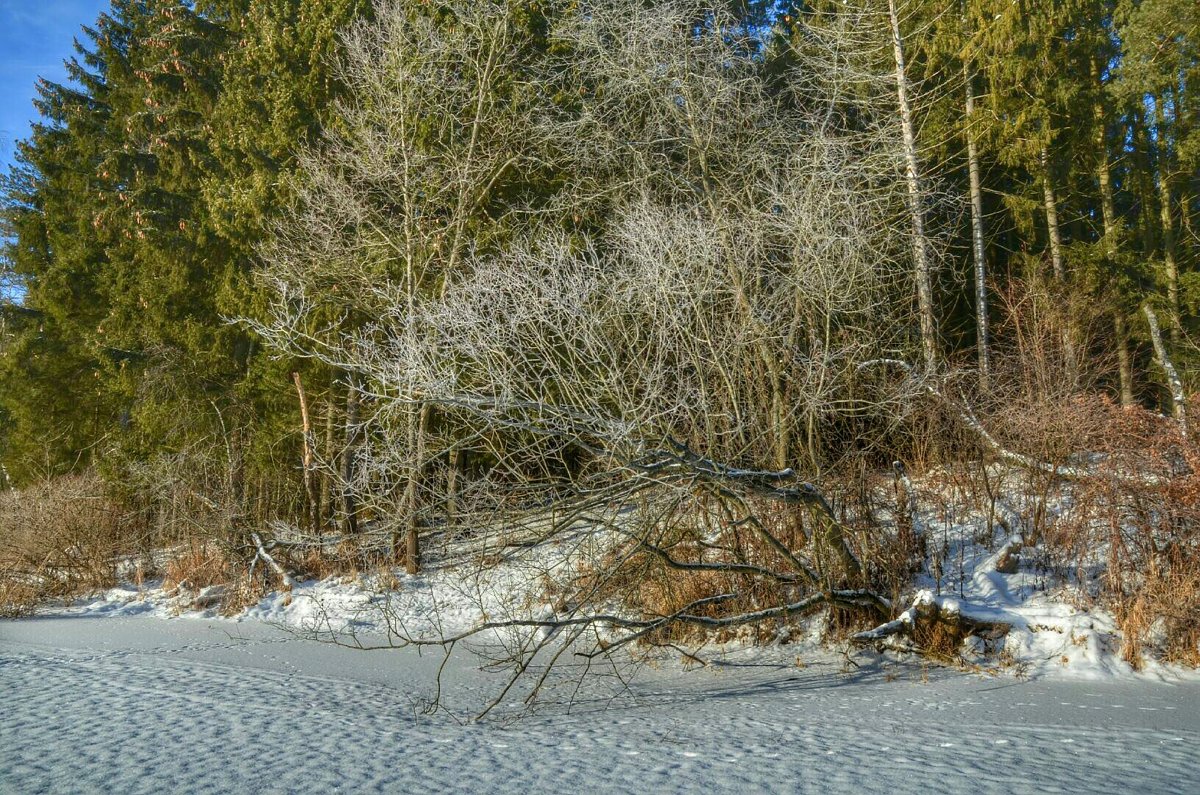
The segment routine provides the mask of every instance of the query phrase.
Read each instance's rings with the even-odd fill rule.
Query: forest
[[[43,600],[113,583],[126,560],[143,576],[200,587],[226,582],[235,607],[306,575],[424,568],[503,549],[531,555],[554,616],[507,617],[427,638],[392,626],[389,643],[447,646],[489,630],[531,630],[511,656],[517,676],[564,637],[599,657],[638,643],[668,643],[822,612],[831,631],[865,645],[908,634],[921,650],[950,652],[967,636],[995,637],[995,617],[939,602],[952,548],[926,520],[931,493],[988,517],[981,545],[1113,612],[1128,660],[1200,661],[1200,450],[1193,426],[1200,333],[1200,6],[1192,0],[594,0],[119,0],[80,32],[66,83],[38,83],[38,121],[0,185],[0,613],[22,614]],[[912,591],[922,576],[938,581],[938,597]]]

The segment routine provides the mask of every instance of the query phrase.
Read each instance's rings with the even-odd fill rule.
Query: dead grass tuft
[[[198,542],[190,543],[185,550],[170,559],[164,569],[164,588],[168,590],[176,588],[184,588],[190,590],[199,590],[216,585],[227,585],[235,578],[234,569],[227,556],[218,545],[208,542]]]
[[[961,662],[961,654],[962,646],[969,633],[956,623],[939,620],[918,622],[913,630],[912,641],[927,657],[946,662]]]

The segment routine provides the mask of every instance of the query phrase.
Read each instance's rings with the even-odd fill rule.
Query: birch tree
[[[894,59],[897,103],[899,111],[906,166],[905,171],[909,197],[909,211],[912,227],[913,263],[918,302],[923,357],[926,369],[931,373],[936,371],[939,357],[932,280],[932,267],[926,230],[925,201],[913,114],[909,96],[911,92],[905,58],[901,19],[895,0],[888,0],[887,11]]]

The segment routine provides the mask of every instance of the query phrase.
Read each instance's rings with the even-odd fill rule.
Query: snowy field
[[[410,650],[361,652],[308,641],[260,621],[61,614],[0,624],[0,792],[578,792],[1148,792],[1195,793],[1200,769],[1200,683],[1195,678],[1123,677],[1100,681],[1039,677],[1029,681],[863,659],[862,668],[846,670],[840,657],[813,651],[797,660],[791,647],[731,653],[706,667],[683,670],[677,661],[646,669],[624,690],[601,678],[567,711],[552,698],[537,714],[503,713],[482,724],[459,724],[447,713],[422,714],[440,658]],[[468,657],[455,657],[447,669],[447,705],[467,712],[494,694],[497,680]]]

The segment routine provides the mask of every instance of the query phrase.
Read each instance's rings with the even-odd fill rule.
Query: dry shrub
[[[10,576],[6,571],[0,574],[0,618],[18,618],[27,616],[32,614],[37,604],[42,600],[43,596],[38,587],[37,582],[21,577]]]
[[[1067,463],[1072,456],[1102,444],[1112,417],[1110,406],[1097,405],[1097,397],[1110,369],[1101,323],[1094,308],[1080,302],[1079,293],[1046,278],[1036,277],[1026,280],[1014,279],[996,292],[1000,315],[993,346],[991,378],[987,389],[974,390],[970,396],[971,405],[1001,443],[1037,459],[1057,465]]]
[[[1144,409],[1122,409],[1103,399],[1091,402],[1092,419],[1083,425],[1103,429],[1088,441],[1097,475],[1077,482],[1070,489],[1071,509],[1049,525],[1042,541],[1047,557],[1061,571],[1072,572],[1087,597],[1112,610],[1124,635],[1122,654],[1138,666],[1146,649],[1171,662],[1200,663],[1200,449],[1194,438],[1183,440],[1176,423]]]
[[[112,499],[100,478],[92,473],[63,476],[19,491],[11,491],[0,496],[0,615],[18,615],[28,613],[39,602],[48,598],[63,597],[115,584],[117,560],[120,555],[138,551],[142,540],[127,521],[120,506]]]
[[[737,497],[735,507],[710,494],[675,495],[671,508],[644,511],[630,522],[631,539],[605,555],[571,585],[554,584],[553,591],[564,605],[581,593],[590,604],[619,603],[646,620],[686,613],[709,618],[723,618],[794,603],[817,590],[879,586],[879,572],[895,568],[892,561],[863,561],[870,583],[849,576],[820,540],[821,526],[804,507],[753,497]],[[749,626],[735,626],[712,633],[707,626],[671,621],[643,639],[648,643],[677,643],[712,638],[721,643],[736,637],[761,643],[781,637],[789,619],[768,619]],[[812,607],[812,612],[824,611],[827,632],[843,633],[866,627],[876,615],[822,604]],[[665,551],[674,561],[686,564],[747,564],[792,577],[787,579],[728,569],[683,570],[670,564],[650,546]],[[764,529],[817,573],[822,582],[810,583],[801,578],[793,565],[764,537]],[[737,594],[734,598],[707,604],[696,603],[721,594]],[[907,579],[907,573],[893,576]]]
[[[295,553],[287,555],[279,555],[280,562],[298,579],[312,579],[321,580],[340,575],[353,575],[357,573],[358,568],[355,564],[356,555],[347,553],[340,549],[330,554],[316,548],[311,548],[301,553]]]
[[[1054,466],[1089,470],[1096,474],[1069,482],[1046,471],[1027,469],[1010,484],[1032,499],[1024,541],[1038,546],[1038,564],[1077,584],[1084,600],[1113,611],[1124,636],[1123,655],[1136,665],[1147,650],[1168,661],[1200,663],[1200,447],[1195,436],[1183,440],[1176,422],[1141,408],[1122,408],[1102,393],[1113,381],[1104,320],[1063,287],[1036,275],[1026,280],[1014,279],[996,292],[1000,319],[996,329],[989,386],[981,389],[971,377],[942,383],[942,394],[966,402],[1000,445]],[[970,450],[986,459],[996,454],[971,431],[964,447],[951,443],[943,471],[951,475],[942,486],[954,486],[954,501],[984,508],[995,503],[998,489],[982,466],[977,473],[954,467]],[[926,421],[937,425],[937,413],[925,412]],[[866,558],[885,557],[885,549]],[[959,435],[968,426],[959,419]],[[1062,510],[1054,516],[1055,501]]]
[[[962,647],[970,632],[958,623],[939,620],[918,622],[913,631],[912,638],[914,644],[925,656],[946,662],[961,661]]]
[[[1133,450],[1133,461],[1123,463],[1122,472],[1143,471],[1156,474],[1162,481],[1130,491],[1095,495],[1098,502],[1108,505],[1110,546],[1103,594],[1113,605],[1126,637],[1123,653],[1133,664],[1139,662],[1143,647],[1149,647],[1166,661],[1200,664],[1200,448],[1193,442],[1178,445],[1173,429],[1163,428],[1167,432],[1154,435],[1146,448]]]
[[[1027,279],[1013,278],[994,288],[999,321],[995,327],[992,351],[993,387],[1005,398],[1032,404],[1088,392],[1111,375],[1112,363],[1103,333],[1107,319],[1083,291],[1035,272]]]
[[[268,591],[266,583],[264,578],[243,576],[238,578],[222,596],[219,606],[221,614],[227,616],[233,616],[252,606],[256,605]]]
[[[1144,651],[1151,648],[1164,662],[1196,666],[1200,665],[1200,569],[1193,561],[1184,572],[1148,577],[1139,588],[1118,603],[1116,615],[1123,633],[1122,656],[1137,667],[1141,664]]]
[[[1054,377],[1054,371],[1067,366],[1062,315],[1053,313],[1046,317],[1010,319],[1021,328],[1011,348],[1001,349],[990,392],[972,397],[978,417],[1002,446],[1056,467],[1071,467],[1093,473],[1067,482],[1045,470],[1027,469],[1015,481],[1031,502],[1023,531],[1025,544],[1038,547],[1038,563],[1051,573],[1076,584],[1084,601],[1113,611],[1124,638],[1122,654],[1137,666],[1146,650],[1170,661],[1200,663],[1200,457],[1197,438],[1183,439],[1177,422],[1145,409],[1121,407],[1107,396]],[[981,467],[978,486],[960,488],[956,499],[973,491],[992,500],[996,491]],[[981,445],[980,452],[989,457],[995,452]],[[982,508],[987,504],[977,499],[968,503]]]
[[[217,544],[197,541],[191,543],[181,552],[172,557],[165,566],[163,587],[168,590],[176,588],[184,588],[190,590],[199,590],[216,585],[226,585],[234,579],[234,567],[225,553]]]
[[[962,424],[958,410],[944,399],[925,393],[913,397],[893,438],[887,440],[887,449],[890,455],[879,462],[880,466],[886,466],[890,459],[901,458],[913,472],[926,472],[943,465],[961,460],[965,452],[974,453],[976,439]]]
[[[224,615],[234,615],[255,604],[278,582],[276,576],[260,563],[255,574],[251,577],[244,560],[240,560],[224,546],[210,541],[197,541],[189,543],[166,564],[163,587],[168,590],[178,589],[191,596],[189,607],[195,609],[217,608]],[[321,566],[319,553],[314,552],[305,558]],[[290,570],[294,570],[291,561],[280,556],[277,560]]]
[[[353,579],[365,574],[383,574],[404,563],[403,555],[394,555],[389,545],[367,534],[338,540],[319,541],[305,540],[300,543],[290,543],[285,539],[271,551],[272,556],[294,577],[301,580],[322,580],[334,577],[348,577]]]

